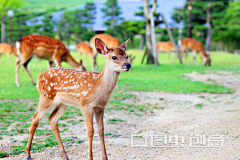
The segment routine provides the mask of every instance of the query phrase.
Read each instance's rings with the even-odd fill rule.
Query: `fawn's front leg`
[[[108,159],[107,157],[105,145],[104,136],[104,127],[103,120],[104,110],[102,110],[98,112],[95,112],[95,117],[98,129],[100,139],[101,151],[102,160],[106,160]]]
[[[89,160],[93,160],[92,149],[92,141],[94,133],[93,122],[93,112],[92,114],[90,110],[89,112],[89,110],[86,106],[86,110],[85,107],[83,110],[85,118],[87,130],[88,140],[88,145],[89,149],[88,154],[88,158]]]

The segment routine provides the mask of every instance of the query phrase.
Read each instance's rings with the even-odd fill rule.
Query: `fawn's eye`
[[[112,59],[115,60],[118,58],[115,56],[113,56]]]
[[[128,59],[128,56],[125,58]]]

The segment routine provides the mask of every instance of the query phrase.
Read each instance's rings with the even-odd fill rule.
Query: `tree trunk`
[[[210,51],[211,49],[211,44],[212,36],[211,25],[210,10],[210,4],[208,4],[209,6],[206,10],[206,25],[208,29],[207,30],[207,34],[205,48],[206,51]]]
[[[179,42],[182,38],[182,33],[183,27],[181,26],[179,26],[179,33],[178,40]]]
[[[144,45],[145,37],[144,33],[143,35],[142,33],[141,36],[139,47],[139,50],[142,50]]]
[[[221,42],[217,42],[217,46],[216,51],[223,51],[222,43]]]
[[[170,30],[166,21],[163,15],[161,14],[160,14],[162,18],[163,22],[164,22],[168,32],[168,34],[170,38],[171,42],[173,45],[178,56],[180,62],[182,65],[182,61],[177,45],[175,43],[174,39],[173,38],[171,30]]]
[[[6,42],[6,20],[5,22],[6,18],[5,15],[2,19],[1,26],[1,43]]]
[[[228,45],[226,42],[225,47],[225,52],[229,52]]]
[[[155,12],[156,6],[156,0],[154,0],[154,3],[152,9],[152,13],[149,12],[149,7],[148,0],[144,0],[144,16],[146,20],[145,29],[146,27],[146,39],[147,53],[146,51],[147,55],[147,64],[153,64],[158,65],[158,61],[155,56],[154,58],[153,48],[152,39],[152,34],[156,34],[152,32],[155,32],[151,30],[151,26],[150,21],[151,15],[149,14],[153,14]]]
[[[192,36],[192,0],[189,0],[189,7],[188,5],[189,13],[189,18],[188,31],[188,37],[191,38]]]
[[[131,40],[131,48],[134,49],[134,37],[132,37]]]
[[[156,41],[155,26],[155,22],[153,14],[155,13],[149,13],[151,14],[150,17],[151,27],[151,31],[152,45],[153,55],[154,59],[154,63],[157,67],[158,63],[158,55],[156,45]]]
[[[114,18],[112,16],[111,21],[111,30],[115,29],[114,28]]]
[[[149,22],[151,21],[147,20],[146,27],[146,39],[147,53],[147,64],[154,64],[153,55],[152,56],[153,51],[152,46],[151,31],[151,27]]]

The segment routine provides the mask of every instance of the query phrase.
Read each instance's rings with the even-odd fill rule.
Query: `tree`
[[[143,46],[145,38],[146,33],[145,31],[146,19],[144,22],[143,20],[140,25],[142,26],[143,25],[143,21],[144,23],[144,33],[141,29],[141,33],[138,34],[141,34],[141,38],[139,46],[140,51],[142,48],[143,50]],[[159,16],[160,14],[156,12],[154,14],[154,18],[155,22],[154,20],[155,27],[162,23],[164,22],[161,20],[159,20]],[[136,16],[144,17],[145,19],[144,12],[144,7],[139,7],[140,11],[135,13]],[[150,10],[153,6],[153,4],[149,4],[149,8]]]
[[[51,13],[47,13],[41,21],[42,21],[41,28],[41,32],[39,32],[43,35],[45,35],[51,37],[53,37],[53,39],[56,34],[54,31],[54,23],[52,19],[52,15]]]
[[[150,13],[149,8],[148,0],[144,0],[144,16],[146,20],[146,26],[145,24],[146,32],[146,42],[147,48],[145,52],[146,52],[148,56],[147,57],[147,64],[152,64],[154,63],[157,67],[158,63],[158,56],[156,48],[155,28],[154,22],[153,15],[154,14],[156,9],[156,5],[157,1],[155,0],[154,1],[153,5],[152,10]]]
[[[214,25],[216,26],[216,31],[214,30],[214,34],[217,38],[217,39],[222,41],[226,43],[229,42],[239,42],[240,40],[240,24],[239,20],[240,10],[239,5],[240,7],[240,0],[236,1],[231,2],[224,13],[225,13],[223,18],[219,21],[218,22],[214,21]],[[218,30],[218,33],[216,32]]]
[[[211,39],[215,39],[215,32],[217,32],[216,28],[224,15],[225,11],[228,5],[229,0],[204,0],[206,1],[198,0],[193,0],[192,3],[192,24],[193,28],[192,33],[192,37],[202,42],[202,43],[206,42],[205,44],[205,48],[210,51]],[[185,3],[184,7],[178,8],[174,8],[174,9],[171,16],[176,22],[180,22],[179,17],[184,23],[183,36],[186,37],[187,35],[187,29],[189,21],[188,22],[189,16],[189,9],[188,11],[189,0]],[[213,36],[212,38],[212,34],[213,32]]]
[[[96,8],[95,3],[86,3],[85,8],[85,9],[87,12],[87,16],[89,27],[89,29],[90,27],[92,31],[93,27],[94,21],[96,17],[95,18],[96,12]]]
[[[89,28],[93,23],[92,24],[89,20],[89,14],[87,10],[85,9],[77,9],[75,10],[65,11],[63,15],[57,25],[57,32],[61,40],[65,40],[69,43],[72,40],[77,42],[81,41],[85,41],[85,40],[89,41],[91,37],[95,35],[95,32],[93,31]]]
[[[116,26],[118,21],[123,19],[119,16],[123,13],[120,10],[120,6],[118,6],[117,0],[108,0],[104,3],[105,7],[100,10],[106,14],[102,17],[108,19],[104,22],[104,26],[105,25],[113,31],[115,26]]]
[[[132,37],[131,40],[131,48],[134,48],[134,35],[138,34],[143,35],[145,34],[145,21],[123,21],[120,26],[122,27],[121,31],[124,38],[125,39],[129,38],[129,36]],[[144,43],[143,41],[140,47],[140,49],[142,49],[143,43]]]
[[[1,0],[0,3],[0,11],[1,27],[1,42],[6,42],[6,37],[5,33],[6,34],[5,32],[6,26],[6,15],[8,10],[11,9],[15,9],[21,7],[24,3],[24,1],[20,0]]]

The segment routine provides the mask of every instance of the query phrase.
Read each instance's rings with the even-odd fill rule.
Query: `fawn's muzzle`
[[[131,68],[131,64],[127,63],[126,66],[127,69],[129,70]]]

